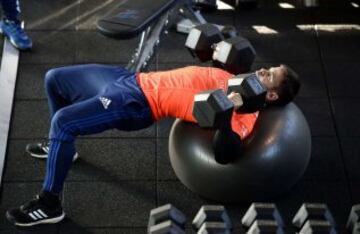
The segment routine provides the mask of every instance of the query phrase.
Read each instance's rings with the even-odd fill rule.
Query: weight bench
[[[192,8],[193,4],[191,0],[154,0],[150,1],[134,0],[125,0],[117,5],[107,14],[97,22],[97,29],[105,36],[121,40],[133,38],[141,34],[139,43],[130,61],[127,66],[127,69],[137,72],[147,68],[157,46],[160,42],[160,38],[170,26],[170,17],[174,16],[173,12],[182,14],[188,17],[190,16],[200,23],[206,23],[206,22],[199,12],[194,12]]]

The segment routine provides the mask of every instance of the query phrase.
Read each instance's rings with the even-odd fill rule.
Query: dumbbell
[[[202,63],[213,59],[214,66],[222,68],[234,74],[248,72],[255,58],[256,53],[250,42],[243,37],[239,36],[236,30],[233,26],[217,26],[207,23],[192,28],[187,37],[185,45],[193,56],[198,58]]]
[[[241,221],[243,226],[244,226],[248,229],[247,234],[251,234],[272,233],[280,234],[284,233],[283,228],[283,221],[281,216],[275,204],[273,203],[252,203],[251,205],[243,217]]]
[[[243,100],[243,105],[239,108],[237,110],[238,113],[252,113],[260,110],[264,107],[266,96],[266,88],[262,84],[257,77],[255,73],[248,73],[246,74],[240,74],[231,79],[228,80],[228,87],[227,92],[228,96],[231,92],[240,93]]]
[[[348,220],[346,226],[346,230],[347,228],[348,233],[353,234],[360,234],[360,204],[357,204],[352,207]]]
[[[147,229],[148,234],[185,234],[185,226],[186,218],[184,214],[171,204],[167,204],[165,205],[151,210],[148,225],[148,231]]]
[[[213,53],[212,58],[214,66],[222,68],[233,74],[245,73],[249,71],[255,59],[256,54],[255,50],[249,41],[245,38],[239,35],[237,31],[234,26],[226,25],[221,29],[221,33],[225,39],[213,45]]]
[[[218,129],[225,125],[231,124],[230,123],[234,107],[234,105],[222,90],[218,89],[219,90],[209,90],[198,94],[194,96],[193,115],[196,120],[197,120],[200,127]],[[254,73],[246,76],[244,75],[235,76],[235,78],[228,81],[228,93],[235,92],[239,93],[244,103],[235,111],[245,113],[250,113],[261,109],[265,105],[266,90],[258,79]]]
[[[212,47],[215,44],[225,39],[233,38],[239,36],[237,31],[234,26],[228,25],[223,26],[219,25],[210,24],[209,22],[204,24],[198,25],[191,29],[186,40],[185,46],[190,50],[191,54],[195,57],[197,57],[203,62],[211,60],[213,52]]]
[[[217,233],[226,234],[230,234],[231,232],[232,225],[229,217],[224,206],[220,205],[203,205],[198,212],[193,220],[192,224],[193,228],[197,231],[197,234],[213,234]]]
[[[243,73],[249,71],[255,59],[256,54],[255,50],[249,41],[245,38],[240,36],[232,37],[221,41],[213,46],[214,51],[212,57],[214,66],[222,68],[227,71],[233,74]]]
[[[303,203],[302,205],[294,217],[292,221],[293,225],[299,230],[299,234],[316,233],[323,233],[334,234],[336,233],[335,228],[335,222],[333,217],[331,213],[326,204],[320,203]]]
[[[213,52],[212,48],[213,44],[217,43],[224,39],[223,35],[221,33],[220,29],[216,26],[207,22],[206,24],[197,25],[191,29],[188,35],[186,40],[185,45],[193,56],[199,58],[200,62],[205,62],[211,60]]]

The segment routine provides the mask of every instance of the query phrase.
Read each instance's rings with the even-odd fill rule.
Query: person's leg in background
[[[77,135],[82,135],[95,134],[110,129],[116,128],[130,131],[144,128],[150,126],[153,122],[150,108],[145,97],[136,82],[135,74],[129,74],[108,85],[104,90],[97,95],[91,98],[59,109],[52,118],[50,133],[50,148],[47,163],[47,169],[42,191],[37,199],[29,202],[20,208],[9,210],[6,215],[9,221],[20,226],[29,226],[41,223],[55,223],[61,221],[64,217],[64,213],[61,206],[59,195],[62,190],[65,180],[72,163],[73,156],[75,152],[74,142]]]
[[[32,48],[32,41],[22,28],[21,23],[19,19],[20,12],[20,5],[19,0],[1,0],[2,7],[3,13],[3,18],[0,22],[0,33],[4,34],[14,46],[21,50],[27,50]]]
[[[78,65],[56,68],[48,71],[45,76],[45,89],[48,101],[50,116],[50,121],[58,110],[69,105],[86,100],[95,96],[102,92],[107,85],[115,81],[119,78],[128,76],[133,74],[124,68],[119,66],[114,66],[95,64],[87,64],[85,65]],[[26,146],[26,150],[32,157],[39,158],[45,158],[48,156],[49,146],[49,142],[47,137],[39,142],[30,143]],[[76,153],[74,159],[76,159],[78,155]]]

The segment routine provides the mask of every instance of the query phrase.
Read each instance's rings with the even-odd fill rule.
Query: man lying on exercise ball
[[[26,149],[30,155],[40,158],[48,158],[45,180],[40,194],[33,200],[18,208],[7,211],[6,216],[11,223],[20,226],[30,226],[43,223],[58,223],[65,217],[59,195],[73,160],[77,155],[74,144],[75,138],[79,135],[95,134],[110,129],[116,129],[128,131],[142,129],[148,127],[156,121],[164,117],[173,117],[192,122],[197,122],[192,114],[195,94],[209,89],[221,89],[226,93],[228,80],[234,76],[221,69],[209,67],[199,67],[191,66],[168,71],[141,73],[136,74],[121,67],[98,65],[79,65],[54,69],[47,72],[45,82],[51,117],[51,124],[48,142],[29,144]],[[280,66],[257,70],[255,74],[266,89],[266,105],[284,105],[290,102],[298,92],[300,85],[297,74],[284,64]],[[257,113],[240,114],[234,111],[231,120],[231,127],[239,138],[244,139],[252,130],[257,117]],[[232,93],[228,97],[236,106],[240,94]]]

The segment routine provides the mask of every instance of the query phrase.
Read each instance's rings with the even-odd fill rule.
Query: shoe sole
[[[37,158],[41,159],[45,159],[49,156],[47,155],[42,155],[31,153],[27,151],[31,156]]]
[[[65,213],[63,212],[61,216],[49,219],[46,219],[38,221],[31,223],[25,223],[27,224],[19,223],[15,222],[14,225],[23,227],[27,227],[36,225],[41,224],[53,224],[57,223],[61,221],[65,218]]]
[[[47,155],[41,155],[32,153],[28,151],[27,151],[32,157],[40,159],[45,159],[49,156]],[[77,160],[79,156],[78,153],[75,153],[74,157],[73,158],[73,162]]]

